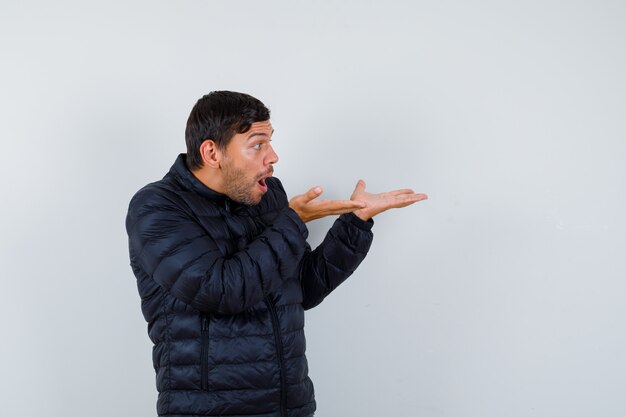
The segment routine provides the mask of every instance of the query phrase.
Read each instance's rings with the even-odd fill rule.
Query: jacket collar
[[[218,203],[230,203],[230,199],[225,195],[217,192],[209,188],[197,179],[188,168],[186,164],[186,154],[182,153],[177,157],[169,172],[185,189],[186,189]]]

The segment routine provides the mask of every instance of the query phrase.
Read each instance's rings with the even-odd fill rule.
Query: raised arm
[[[351,200],[365,203],[365,207],[356,209],[353,213],[343,214],[337,219],[327,234],[323,242],[312,252],[308,246],[301,264],[300,278],[304,296],[303,307],[308,309],[317,305],[332,291],[352,274],[365,257],[370,247],[373,237],[371,230],[373,223],[372,217],[389,209],[404,207],[427,198],[426,194],[416,194],[410,189],[403,189],[377,194],[369,193],[365,191],[366,184],[363,180],[359,180],[352,195]]]
[[[364,259],[372,243],[373,235],[371,231],[373,220],[364,221],[351,213],[340,215],[327,233],[323,241],[318,247],[311,251],[309,245],[301,263],[300,276],[301,285],[303,292],[303,308],[309,309],[317,305],[352,274]]]

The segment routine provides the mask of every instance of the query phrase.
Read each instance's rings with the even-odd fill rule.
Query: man
[[[427,197],[407,189],[374,195],[365,191],[365,183],[360,180],[349,201],[323,201],[315,199],[323,192],[319,186],[288,201],[280,181],[271,175],[278,158],[271,145],[272,129],[269,110],[258,100],[246,94],[218,90],[198,100],[189,117],[186,129],[187,154],[181,154],[164,178],[141,189],[131,200],[126,221],[129,243],[131,266],[135,274],[150,338],[154,343],[153,356],[158,392],[157,412],[161,416],[222,416],[305,417],[313,415],[316,407],[305,356],[304,311],[317,305],[355,270],[365,256],[371,244],[373,216],[392,207],[403,207]],[[312,251],[307,242],[306,221],[336,214],[340,215],[319,247]]]

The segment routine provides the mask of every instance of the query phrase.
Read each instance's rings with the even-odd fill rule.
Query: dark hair
[[[213,140],[220,149],[224,149],[236,133],[246,133],[254,122],[270,120],[270,111],[261,101],[247,94],[228,91],[214,91],[199,99],[193,108],[187,121],[185,136],[187,151],[186,163],[189,169],[196,169],[203,166],[202,158],[200,152],[200,145],[207,139]]]

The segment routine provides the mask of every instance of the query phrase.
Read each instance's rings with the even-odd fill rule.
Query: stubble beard
[[[228,164],[224,165],[224,193],[232,200],[242,204],[251,206],[259,203],[262,197],[262,193],[257,197],[253,191],[256,189],[257,179],[251,180],[246,177],[245,172],[233,166],[231,162]]]

